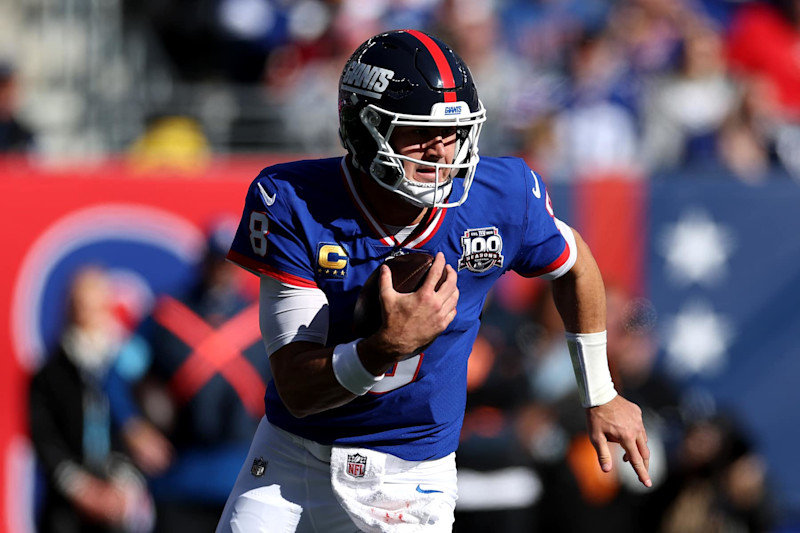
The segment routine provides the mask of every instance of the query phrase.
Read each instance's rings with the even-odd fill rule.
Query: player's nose
[[[437,135],[431,138],[425,145],[426,155],[436,158],[437,160],[442,158],[445,154],[445,147],[442,135]]]

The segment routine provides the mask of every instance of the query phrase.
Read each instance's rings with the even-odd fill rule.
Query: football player
[[[552,280],[556,304],[563,320],[591,436],[603,471],[613,468],[608,442],[619,442],[642,483],[649,487],[647,439],[639,408],[616,394],[607,364],[603,281],[590,250],[578,234],[554,215],[543,180],[519,158],[478,158],[478,140],[486,115],[467,65],[445,43],[421,31],[405,30],[378,34],[362,44],[345,64],[339,83],[340,138],[348,153],[345,157],[284,163],[264,169],[251,185],[228,258],[260,276],[261,329],[273,372],[265,397],[266,412],[216,531],[281,531],[345,533],[356,531],[451,531],[457,495],[455,457],[465,406],[467,364],[487,293],[506,270]],[[419,290],[410,294],[395,293],[385,259],[420,250],[436,255],[428,277]],[[353,308],[367,276],[380,267],[381,329],[366,338],[353,338]],[[444,273],[447,278],[437,290],[436,283]]]

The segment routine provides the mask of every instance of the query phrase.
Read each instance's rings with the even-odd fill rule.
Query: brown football
[[[374,333],[380,328],[382,321],[382,313],[379,292],[379,275],[380,267],[368,277],[359,294],[355,307],[353,319],[353,332],[358,337],[366,337]],[[385,263],[391,270],[394,289],[398,292],[405,293],[415,292],[423,283],[434,260],[433,256],[424,252],[414,252],[386,259]],[[444,281],[444,274],[437,287]]]

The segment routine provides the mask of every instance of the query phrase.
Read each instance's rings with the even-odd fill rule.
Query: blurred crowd
[[[255,87],[277,107],[280,123],[269,134],[289,140],[299,153],[339,153],[336,93],[341,67],[354,48],[368,36],[385,29],[411,27],[428,30],[451,44],[470,66],[489,117],[481,139],[481,153],[521,155],[550,182],[598,179],[609,176],[674,178],[726,177],[753,183],[768,179],[800,179],[800,0],[134,0],[124,5],[127,24],[146,25],[176,81]],[[148,317],[127,330],[114,314],[108,273],[96,265],[76,273],[59,344],[30,384],[31,435],[43,475],[37,516],[40,532],[212,530],[260,416],[263,387],[270,375],[258,334],[252,293],[243,290],[222,259],[231,235],[218,224],[209,230],[208,255],[198,266],[197,286],[185,295],[163,295]],[[717,409],[707,397],[680,389],[655,370],[656,344],[653,312],[647,301],[612,284],[607,287],[610,366],[619,391],[643,408],[650,441],[653,490],[642,491],[619,456],[612,474],[602,474],[587,436],[561,325],[545,285],[507,275],[486,306],[482,328],[470,358],[468,406],[458,455],[460,496],[455,531],[716,533],[774,531],[776,516],[764,462],[734,415]],[[145,167],[167,161],[191,168],[211,158],[205,118],[163,108],[128,144],[132,159]],[[0,64],[0,152],[36,153],[38,130],[18,113],[20,85],[13,60]]]
[[[80,265],[73,275],[58,342],[31,381],[29,427],[41,475],[36,497],[35,519],[38,533],[165,533],[179,531],[213,531],[263,412],[263,396],[269,376],[269,364],[262,344],[253,287],[244,282],[244,272],[224,259],[233,235],[235,221],[226,218],[214,222],[209,230],[206,253],[197,265],[196,278],[184,294],[162,294],[142,317],[131,317],[120,308],[112,273],[99,264]]]
[[[678,386],[656,366],[656,317],[651,303],[610,282],[607,287],[609,365],[617,390],[642,408],[651,453],[650,468],[653,488],[643,489],[617,446],[614,471],[606,475],[599,469],[596,454],[587,434],[561,322],[546,283],[506,275],[485,306],[480,332],[469,361],[467,409],[457,459],[460,474],[455,533],[498,531],[509,533],[576,533],[585,531],[643,533],[711,533],[779,531],[774,497],[764,459],[734,413],[722,411],[707,394]]]
[[[339,74],[347,57],[363,39],[381,30],[408,27],[428,30],[451,44],[470,66],[489,115],[480,146],[485,155],[515,154],[522,156],[549,181],[591,179],[617,173],[627,176],[727,176],[751,182],[777,177],[800,176],[800,65],[795,57],[800,35],[800,3],[795,0],[396,0],[137,0],[124,3],[123,24],[127,31],[143,31],[172,82],[187,84],[213,84],[215,93],[192,118],[202,130],[219,129],[226,110],[239,109],[239,121],[254,120],[260,111],[237,98],[243,87],[256,90],[277,114],[276,122],[259,133],[265,145],[278,140],[293,152],[324,154],[338,152],[336,93]],[[9,98],[3,89],[0,108],[0,146],[16,150],[31,145],[9,120]],[[176,101],[159,104],[158,114],[192,114]],[[12,63],[0,70],[0,79],[12,79]],[[146,67],[142,79],[135,83],[147,83]]]
[[[289,136],[305,152],[332,152],[338,148],[335,98],[339,73],[347,57],[364,38],[384,29],[408,27],[427,29],[448,42],[469,64],[490,117],[482,138],[481,151],[490,155],[517,153],[551,180],[588,179],[620,171],[633,176],[686,169],[730,175],[749,181],[764,179],[774,170],[800,177],[797,154],[800,70],[793,51],[800,37],[799,3],[793,0],[740,1],[712,0],[410,0],[396,2],[356,0],[223,0],[199,2],[184,0],[138,7],[139,15],[152,20],[178,75],[187,80],[218,79],[261,86],[279,106],[283,121],[280,135]]]

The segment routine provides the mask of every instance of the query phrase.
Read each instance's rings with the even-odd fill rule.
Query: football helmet
[[[364,42],[352,55],[344,67],[339,84],[339,132],[342,144],[351,156],[354,165],[377,181],[381,186],[398,194],[413,204],[422,207],[452,207],[460,205],[466,200],[478,162],[478,140],[486,114],[467,66],[453,50],[436,38],[416,30],[399,30],[379,34]],[[399,126],[438,127],[457,127],[455,158],[451,164],[426,162],[396,153],[391,144],[392,132]],[[403,166],[403,160],[436,168],[436,182],[422,183],[407,178]],[[449,199],[454,179],[463,179],[464,187],[459,199]],[[438,171],[443,168],[451,170],[444,180]]]

